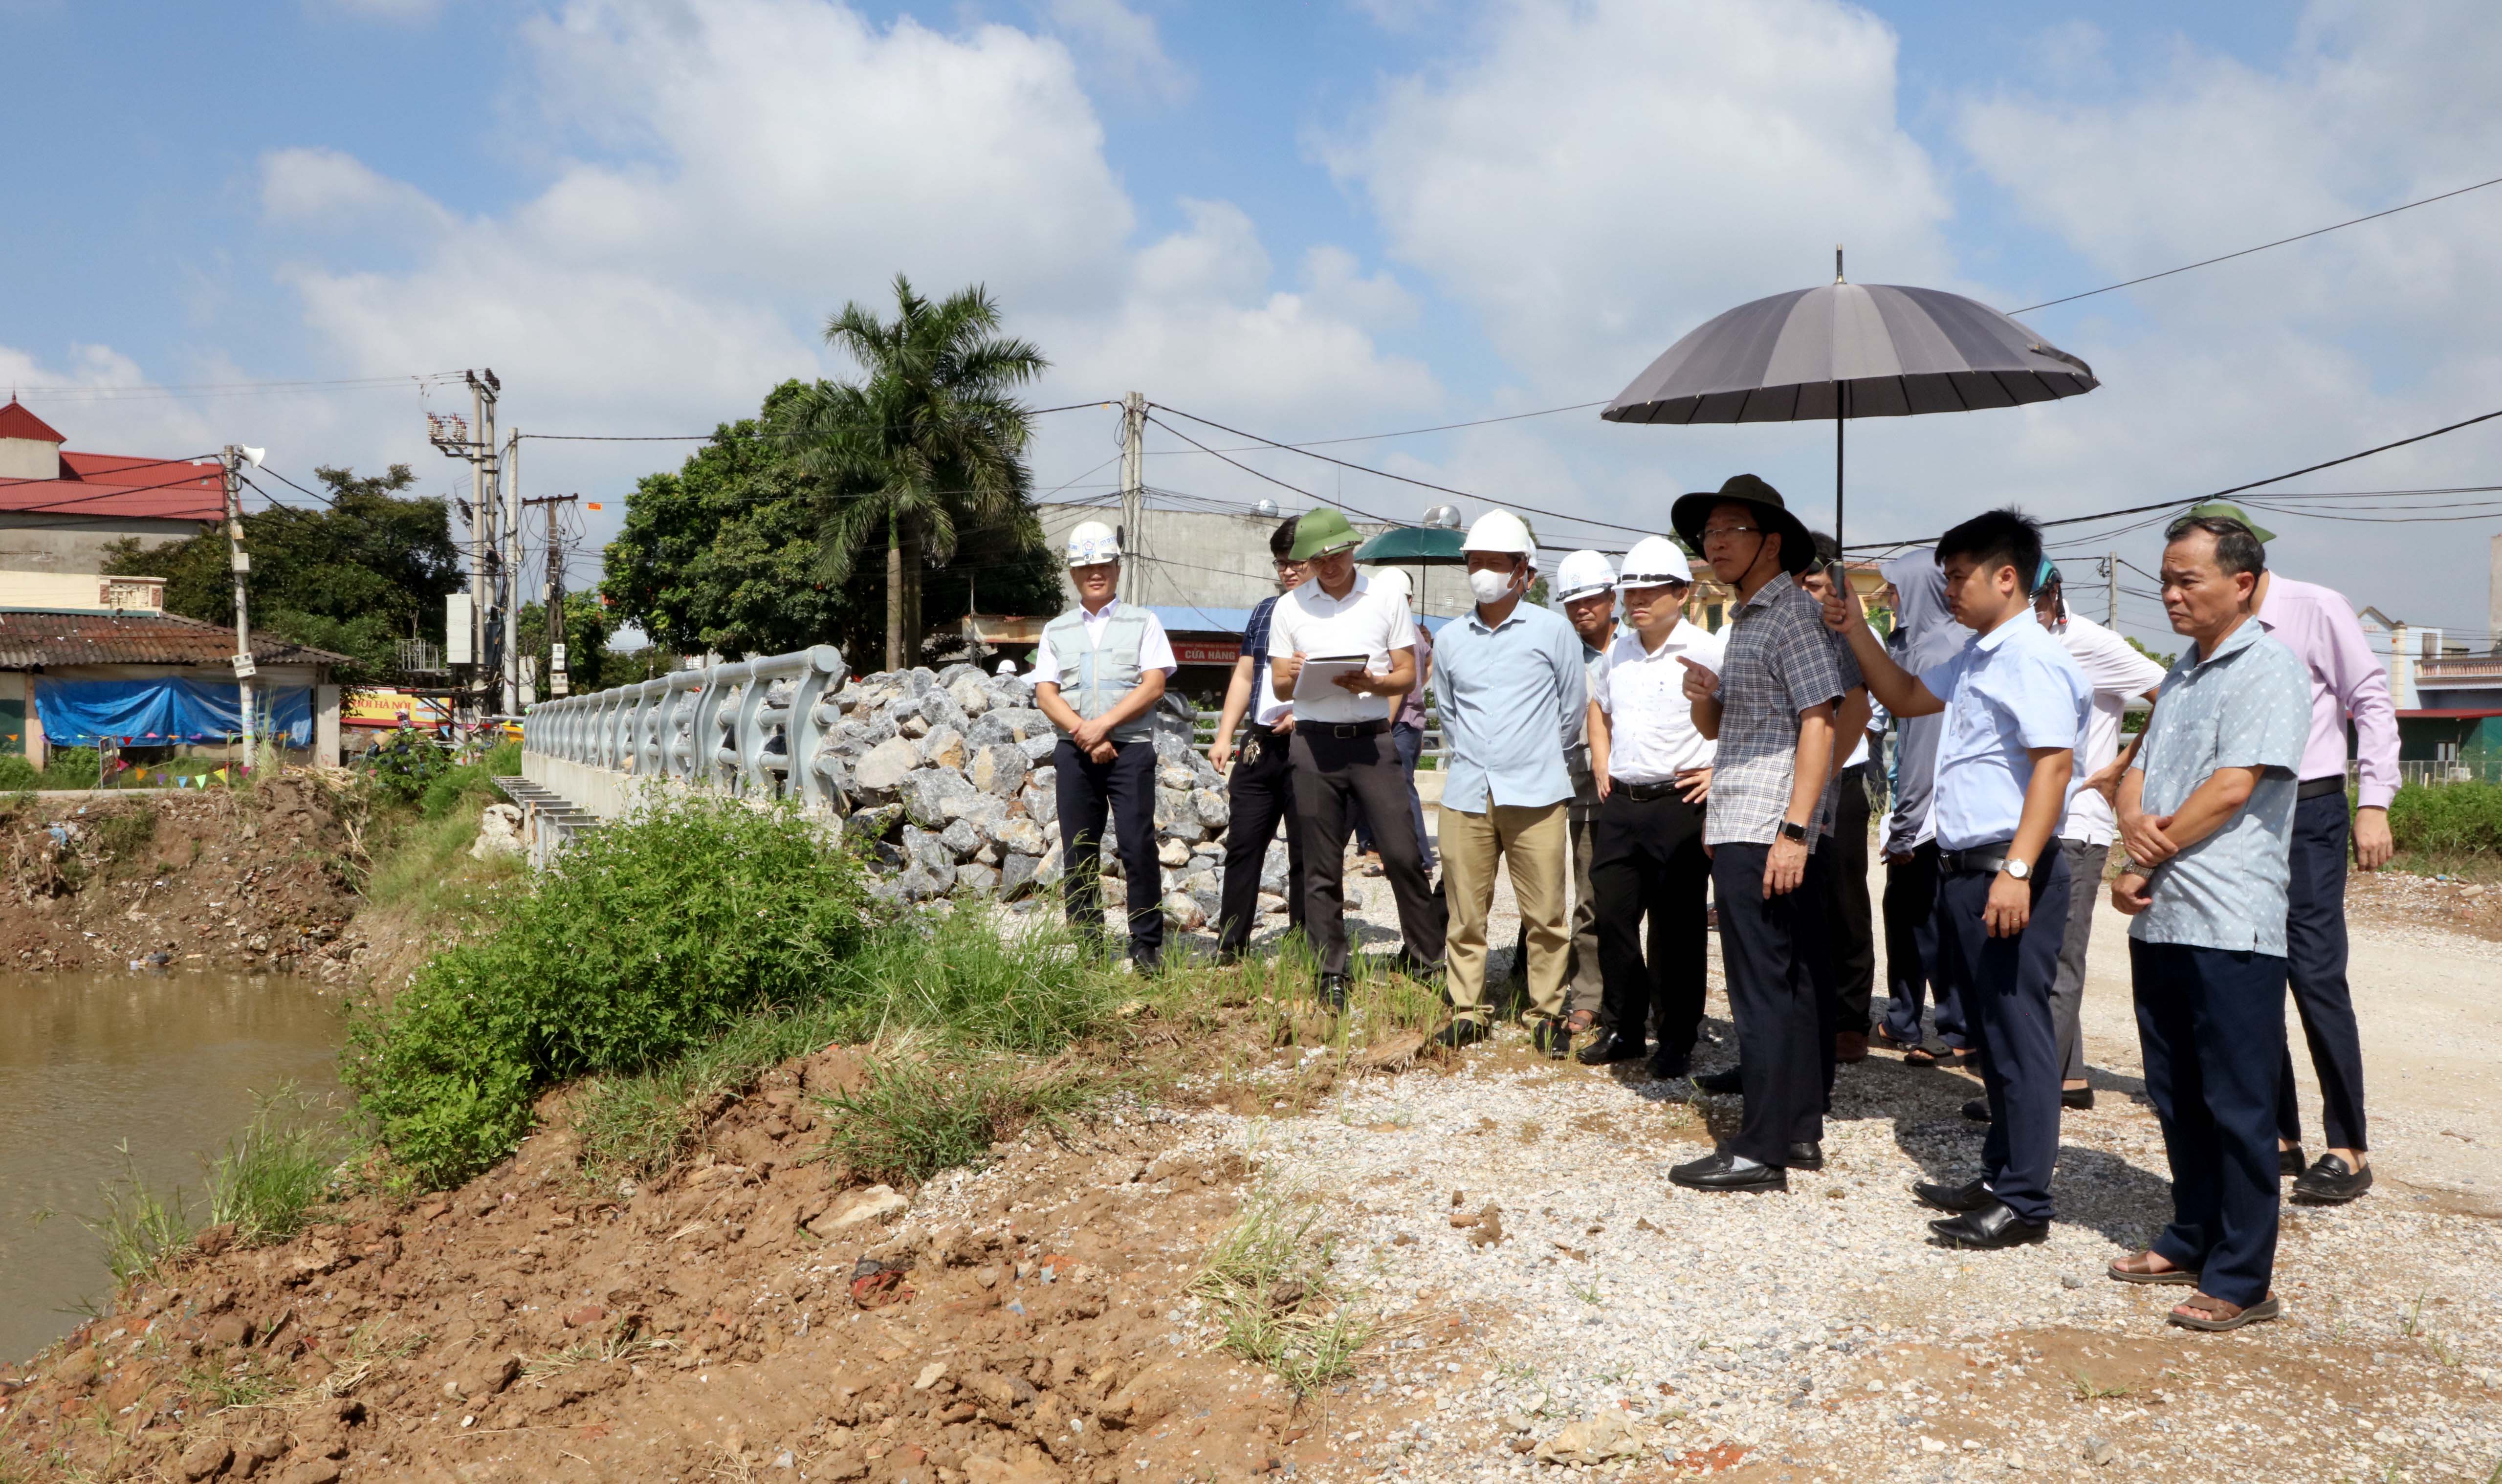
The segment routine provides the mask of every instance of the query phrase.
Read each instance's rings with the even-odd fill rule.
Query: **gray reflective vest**
[[[1125,605],[1104,623],[1099,648],[1090,636],[1082,607],[1065,612],[1047,624],[1043,634],[1059,666],[1061,695],[1082,719],[1092,720],[1110,712],[1141,680],[1140,657],[1149,614]],[[1114,728],[1110,737],[1119,743],[1149,739],[1154,731],[1151,714],[1142,714]]]

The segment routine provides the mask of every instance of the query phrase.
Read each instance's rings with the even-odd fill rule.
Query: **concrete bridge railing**
[[[637,684],[535,704],[523,723],[524,777],[604,819],[629,810],[640,785],[656,780],[740,796],[797,798],[808,811],[835,815],[842,810],[841,762],[830,750],[831,732],[843,718],[830,698],[846,682],[846,660],[832,645],[684,670]]]

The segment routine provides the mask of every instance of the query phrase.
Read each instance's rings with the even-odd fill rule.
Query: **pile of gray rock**
[[[845,830],[867,843],[879,867],[873,891],[890,899],[920,901],[951,896],[1027,899],[1055,887],[1063,876],[1053,763],[1056,734],[1022,677],[987,675],[972,664],[855,676],[833,697],[843,716],[830,747],[840,765],[832,782],[849,801]],[[1169,920],[1187,931],[1216,917],[1228,805],[1220,774],[1193,746],[1188,704],[1172,697],[1156,715],[1157,773],[1155,818],[1162,881],[1152,884]],[[1287,870],[1283,841],[1274,841],[1263,865],[1262,911],[1283,912]],[[1122,868],[1107,839],[1102,871],[1111,882],[1121,881]],[[1108,906],[1121,907],[1127,885],[1103,893]]]

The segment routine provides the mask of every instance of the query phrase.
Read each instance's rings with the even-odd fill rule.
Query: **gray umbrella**
[[[1835,284],[1763,298],[1726,312],[1686,334],[1635,379],[1600,415],[1609,422],[1653,423],[1734,422],[1836,420],[1836,536],[1843,534],[1843,421],[2012,406],[2080,394],[2100,385],[2087,363],[2051,346],[2013,319],[1961,295],[1921,287],[1845,283],[1838,250]]]

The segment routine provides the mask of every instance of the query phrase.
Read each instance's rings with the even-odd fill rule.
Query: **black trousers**
[[[1765,895],[1762,880],[1770,848],[1767,844],[1726,843],[1714,847],[1711,865],[1729,999],[1741,1042],[1743,1110],[1740,1130],[1727,1144],[1728,1151],[1767,1164],[1785,1164],[1788,1144],[1821,1140],[1822,1127],[1821,1062],[1830,1053],[1830,1034],[1820,1054],[1817,1044],[1822,1021],[1816,988],[1808,966],[1808,938],[1821,905],[1806,884],[1782,895]]]
[[[1327,724],[1298,722],[1292,742],[1294,806],[1304,856],[1304,926],[1318,952],[1322,975],[1346,974],[1350,956],[1344,921],[1344,856],[1353,811],[1359,804],[1374,824],[1376,845],[1397,904],[1406,954],[1420,964],[1438,966],[1443,959],[1444,919],[1422,864],[1421,850],[1407,807],[1408,777],[1389,730],[1345,737],[1331,735]]]
[[[1965,1008],[1978,1031],[1979,1065],[1992,1119],[1983,1148],[1984,1172],[1991,1192],[2022,1221],[2045,1224],[2053,1218],[2050,1185],[2059,1141],[2063,1070],[2051,997],[2069,912],[2071,876],[2063,852],[2046,850],[2029,881],[2032,911],[2025,929],[2013,937],[1990,937],[1982,915],[1996,872],[1949,871],[1942,876],[1942,932],[1958,967]]]
[[[1799,890],[1813,906],[1804,920],[1798,947],[1815,994],[1816,1034],[1820,1067],[1821,1110],[1829,1114],[1839,1062],[1836,1037],[1839,1027],[1841,995],[1837,939],[1829,910],[1834,897],[1835,841],[1829,837],[1815,840]]]
[[[2280,1086],[2277,1070],[2284,1050],[2283,1020],[2287,961],[2273,955],[2131,940],[2133,990],[2147,1092],[2163,1133],[2173,1180],[2174,1221],[2153,1240],[2152,1249],[2180,1267],[2198,1272],[2200,1291],[2242,1307],[2256,1303],[2269,1293],[2282,1210],[2273,1115]]]
[[[1247,732],[1228,779],[1229,814],[1219,917],[1218,951],[1239,954],[1247,945],[1257,924],[1259,888],[1269,843],[1283,822],[1290,865],[1286,897],[1290,927],[1302,928],[1305,910],[1302,836],[1294,820],[1293,767],[1288,735],[1254,728]]]
[[[1124,873],[1131,955],[1143,967],[1159,961],[1164,934],[1162,870],[1157,855],[1154,822],[1156,757],[1151,739],[1119,744],[1112,761],[1095,762],[1063,736],[1054,752],[1056,804],[1063,844],[1065,908],[1068,922],[1083,941],[1099,944],[1104,936],[1099,869],[1100,843],[1108,810]]]
[[[1871,808],[1868,781],[1872,762],[1842,771],[1833,836],[1819,847],[1818,854],[1831,854],[1826,882],[1827,920],[1837,980],[1837,1030],[1866,1034],[1871,1028],[1875,962],[1874,925],[1867,882],[1868,829]]]
[[[1678,1056],[1692,1053],[1705,1008],[1707,942],[1707,891],[1712,864],[1703,849],[1704,804],[1687,802],[1674,794],[1638,801],[1619,783],[1600,804],[1592,826],[1593,860],[1589,872],[1597,908],[1597,929],[1603,984],[1603,1021],[1621,1038],[1640,1046],[1657,1007],[1662,1049]],[[1648,957],[1643,954],[1642,924],[1648,919]]]
[[[1887,1033],[1905,1044],[1919,1044],[1924,1038],[1922,1016],[1924,1000],[1935,999],[1935,1028],[1940,1037],[1958,1051],[1968,1044],[1964,1016],[1951,987],[1950,966],[1941,954],[1938,927],[1939,876],[1937,845],[1932,841],[1919,844],[1905,861],[1889,864],[1883,903],[1886,935],[1890,1006],[1884,1021]]]
[[[2343,790],[2297,802],[2290,844],[2286,961],[2291,991],[2320,1087],[2326,1148],[2368,1150],[2359,1033],[2348,978],[2348,938],[2344,905],[2350,822]],[[2277,1109],[2278,1135],[2286,1142],[2300,1142],[2300,1103],[2288,1046],[2283,1057]]]

